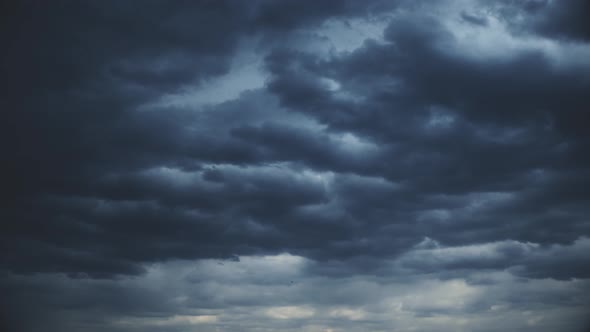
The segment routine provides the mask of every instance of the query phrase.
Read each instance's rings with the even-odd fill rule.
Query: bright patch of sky
[[[265,84],[266,76],[262,68],[262,57],[254,51],[251,50],[236,57],[231,66],[229,72],[224,75],[213,78],[199,85],[192,86],[188,86],[176,93],[163,96],[154,106],[163,106],[167,107],[171,106],[182,107],[200,107],[206,105],[218,104],[238,98],[243,92],[262,88]]]
[[[319,37],[327,40],[326,46],[331,53],[350,52],[362,46],[365,40],[370,39],[374,40],[378,42],[383,42],[383,32],[389,21],[384,17],[376,17],[378,18],[364,19],[340,20],[331,20],[322,25],[316,32]]]
[[[447,3],[443,6],[439,6],[434,9],[432,14],[437,16],[444,27],[454,35],[454,44],[446,50],[458,56],[484,60],[489,59],[510,59],[516,54],[524,52],[537,51],[546,55],[556,66],[587,66],[587,60],[590,55],[590,45],[572,42],[566,43],[541,37],[524,34],[516,35],[502,18],[496,15],[490,10],[476,9],[477,2],[466,0],[456,0]],[[471,22],[465,17],[482,22],[478,24]]]

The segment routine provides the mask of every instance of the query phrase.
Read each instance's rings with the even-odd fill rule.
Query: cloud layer
[[[208,1],[182,2],[148,1],[138,4],[62,1],[50,5],[31,1],[3,5],[6,18],[1,30],[5,46],[1,54],[4,120],[2,124],[3,178],[0,248],[1,319],[10,330],[35,331],[42,327],[63,331],[352,331],[582,331],[587,325],[590,254],[589,160],[590,50],[585,1],[464,1]]]

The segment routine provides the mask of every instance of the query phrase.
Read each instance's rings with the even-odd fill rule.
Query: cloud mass
[[[589,328],[590,292],[590,157],[590,106],[590,49],[586,2],[577,0],[311,1],[156,1],[134,2],[62,0],[50,3],[29,0],[3,4],[1,67],[2,76],[2,194],[0,218],[0,325],[7,331],[283,331],[585,331]]]

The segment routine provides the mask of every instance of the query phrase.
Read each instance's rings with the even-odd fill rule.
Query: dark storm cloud
[[[13,194],[17,196],[39,192],[71,190],[70,185],[78,187],[105,169],[123,167],[144,167],[140,164],[160,159],[178,138],[165,124],[177,123],[168,116],[148,119],[134,114],[134,108],[140,103],[167,89],[225,72],[228,67],[228,56],[234,47],[238,33],[235,26],[221,23],[220,16],[234,24],[239,24],[238,8],[218,2],[205,4],[202,8],[167,6],[160,2],[150,2],[141,7],[94,2],[84,3],[64,1],[50,5],[33,2],[20,2],[9,5],[8,23],[13,22],[4,32],[11,35],[7,40],[8,46],[2,56],[3,72],[8,84],[4,88],[6,108],[12,116],[6,118],[3,145],[10,155],[7,159]],[[192,30],[185,27],[192,22],[203,24],[203,28]],[[166,136],[155,137],[154,130],[158,130]],[[205,32],[205,26],[212,28],[212,32]]]
[[[432,17],[421,15],[397,16],[384,32],[386,44],[369,42],[352,53],[326,58],[286,49],[271,52],[266,61],[271,77],[268,87],[291,111],[302,112],[328,126],[328,134],[309,128],[264,122],[269,112],[261,112],[258,118],[228,121],[223,116],[238,117],[240,105],[212,109],[202,115],[186,110],[169,108],[161,112],[139,112],[138,104],[153,97],[154,90],[188,83],[187,72],[196,73],[190,81],[228,71],[229,59],[244,27],[263,30],[271,23],[286,29],[334,15],[349,15],[352,4],[325,2],[315,14],[288,15],[290,22],[268,21],[266,13],[280,10],[271,3],[263,3],[243,14],[238,6],[219,2],[176,8],[156,2],[141,8],[127,28],[125,19],[133,8],[101,5],[85,6],[67,3],[49,8],[59,13],[41,16],[51,28],[39,32],[59,38],[43,51],[52,53],[32,63],[42,70],[33,76],[32,68],[19,75],[33,82],[31,104],[10,118],[15,143],[8,148],[18,158],[11,158],[13,190],[9,217],[20,222],[6,229],[13,238],[4,245],[22,247],[21,235],[47,254],[42,260],[57,271],[94,273],[83,265],[97,266],[97,270],[131,272],[136,263],[175,257],[202,257],[228,254],[246,245],[226,234],[229,220],[249,219],[272,230],[275,241],[255,242],[255,248],[289,248],[329,255],[393,254],[421,237],[448,228],[464,232],[441,234],[441,240],[453,243],[500,240],[510,235],[489,222],[499,216],[519,226],[514,238],[551,242],[558,234],[536,236],[540,229],[552,229],[552,225],[533,212],[506,214],[490,208],[486,217],[470,213],[453,216],[454,225],[429,220],[424,211],[446,207],[433,205],[433,195],[457,195],[461,205],[470,202],[469,193],[497,191],[518,192],[527,182],[521,179],[535,169],[558,172],[580,164],[562,163],[587,145],[579,120],[587,99],[588,80],[575,79],[582,68],[556,68],[542,53],[518,52],[501,60],[469,58],[452,51],[457,44],[452,34]],[[225,170],[199,170],[203,161],[254,166],[278,162],[319,171],[350,172],[400,183],[398,191],[382,192],[364,184],[348,194],[337,177],[329,193],[314,199],[315,190],[303,181],[301,188],[287,176],[278,187],[248,176],[244,173],[226,183]],[[182,185],[173,184],[171,178],[158,178],[160,167],[188,167],[194,179]],[[370,147],[351,152],[333,138],[348,133],[367,141]],[[123,243],[126,236],[161,239],[139,254]],[[580,226],[575,214],[568,217],[561,242],[574,240]],[[102,216],[90,202],[77,207],[77,196],[88,202],[106,201],[116,212]],[[89,54],[88,64],[73,55],[91,46],[105,54]],[[313,224],[329,215],[352,220],[348,223]],[[226,250],[209,245],[206,240],[228,238]],[[194,19],[220,35],[214,36],[190,24]],[[183,242],[181,234],[206,241],[195,246]],[[33,17],[41,14],[24,5],[15,9]],[[332,90],[325,77],[341,82],[341,92]],[[34,132],[14,131],[25,123],[38,126]],[[90,239],[80,254],[65,248],[81,246],[80,239]],[[65,73],[50,61],[72,58],[72,63],[63,63]],[[297,206],[320,203],[320,207],[303,213]],[[51,77],[61,77],[62,87],[43,83]],[[229,26],[211,18],[236,16]],[[222,66],[210,73],[209,55]],[[27,265],[28,259],[9,258],[10,264]],[[400,244],[389,245],[386,234],[395,234]],[[70,33],[69,24],[78,26],[85,35]],[[305,241],[298,238],[312,228],[315,235]],[[37,226],[39,218],[47,218],[46,230]],[[33,38],[32,26],[18,31]],[[539,195],[551,195],[555,190],[539,190]],[[65,14],[72,22],[55,20]],[[119,201],[129,202],[121,212]],[[152,27],[151,20],[163,23]]]
[[[50,4],[33,1],[4,4],[2,67],[2,127],[3,185],[0,245],[0,276],[9,327],[33,331],[46,324],[60,330],[184,330],[214,322],[229,331],[245,323],[248,329],[303,329],[308,318],[319,331],[355,323],[359,330],[392,330],[391,312],[399,313],[398,329],[408,329],[419,316],[425,331],[459,329],[447,321],[491,326],[490,321],[504,315],[507,330],[534,330],[542,318],[509,316],[533,312],[556,322],[545,329],[571,327],[564,317],[579,318],[588,297],[570,297],[588,286],[588,184],[590,77],[587,24],[583,19],[585,1],[410,2],[404,1],[147,1],[140,4],[61,1]],[[251,62],[255,64],[260,84],[224,98]],[[509,294],[526,283],[528,305]],[[195,102],[195,91],[213,96],[213,102]],[[38,319],[19,323],[27,314]],[[460,320],[472,314],[479,320]],[[40,299],[27,310],[34,296]],[[458,318],[436,321],[436,317]]]
[[[345,146],[326,134],[318,134],[313,131],[300,128],[268,123],[258,127],[239,127],[232,130],[232,135],[258,146],[267,151],[266,156],[267,160],[284,161],[296,160],[315,169],[342,172],[350,171],[361,174],[370,171],[379,155],[374,151],[359,151],[353,154]]]
[[[587,14],[590,9],[590,5],[587,1],[581,0],[567,0],[561,1],[539,0],[530,0],[520,1],[504,0],[498,2],[492,3],[491,7],[495,8],[502,17],[512,24],[516,28],[521,31],[526,31],[535,33],[552,38],[563,39],[582,42],[588,42],[590,39],[590,26],[587,19]]]
[[[321,22],[327,19],[354,17],[369,15],[392,9],[395,5],[402,1],[388,1],[374,0],[363,3],[347,0],[342,1],[334,0],[329,0],[318,2],[304,2],[293,0],[288,0],[279,2],[270,0],[263,0],[256,3],[255,10],[254,23],[256,27],[267,30],[271,33],[278,30],[279,31],[302,27],[311,24]]]
[[[7,169],[5,185],[4,259],[8,268],[18,271],[57,271],[108,276],[112,273],[139,273],[138,263],[178,256],[195,257],[228,255],[233,245],[224,250],[203,242],[198,244],[182,243],[183,234],[213,240],[225,236],[226,219],[242,221],[253,216],[275,217],[299,205],[315,202],[318,190],[303,182],[299,191],[297,183],[278,178],[275,186],[272,181],[239,176],[230,183],[221,181],[218,188],[209,191],[198,184],[180,188],[158,179],[157,168],[168,166],[197,170],[203,162],[244,165],[298,159],[326,168],[363,168],[361,160],[340,166],[345,157],[326,145],[313,149],[308,142],[294,143],[285,155],[257,147],[246,127],[252,119],[239,120],[247,102],[227,106],[229,112],[218,108],[202,116],[190,110],[170,108],[159,112],[141,111],[139,107],[187,84],[199,85],[206,80],[227,72],[238,45],[243,39],[281,31],[277,37],[285,39],[292,30],[319,24],[328,17],[367,15],[375,9],[358,12],[353,2],[329,1],[301,6],[262,1],[251,6],[243,2],[213,1],[168,4],[160,1],[150,1],[138,6],[108,2],[80,2],[61,1],[50,5],[31,1],[5,5],[8,19],[2,29],[7,45],[2,57],[6,117],[2,141]],[[139,243],[153,243],[155,251],[136,249],[126,241],[131,236]],[[240,202],[234,211],[223,211],[229,202]],[[323,152],[333,155],[312,160],[311,155]],[[113,211],[103,215],[100,206],[109,206]],[[193,209],[203,210],[191,223]],[[227,113],[236,125],[222,118]],[[296,145],[306,149],[297,153]],[[286,136],[280,127],[276,133]]]
[[[536,27],[538,31],[549,36],[553,36],[570,38],[576,40],[581,40],[586,42],[590,41],[590,25],[587,19],[587,14],[590,10],[590,5],[587,1],[579,0],[571,0],[567,1],[554,1],[549,4],[545,10],[546,16],[541,19]]]
[[[588,278],[589,272],[587,268],[588,257],[585,253],[590,242],[587,237],[583,237],[567,245],[554,245],[542,246],[532,243],[524,243],[511,240],[484,244],[455,247],[441,247],[437,244],[429,248],[424,248],[425,244],[432,240],[428,239],[401,257],[398,263],[401,268],[407,268],[425,272],[467,270],[484,270],[507,269],[518,275],[539,278],[567,279],[574,278],[584,279]]]
[[[454,51],[455,39],[431,18],[416,17],[411,19],[394,20],[385,33],[391,44],[369,43],[353,53],[327,61],[297,52],[282,52],[268,57],[269,69],[276,75],[269,86],[287,107],[316,117],[335,131],[351,131],[380,143],[388,153],[382,153],[378,166],[370,168],[373,172],[402,185],[397,195],[378,194],[379,198],[365,201],[360,191],[343,207],[356,219],[371,223],[369,245],[362,242],[366,229],[354,232],[359,236],[348,242],[339,242],[339,251],[353,256],[368,253],[373,257],[387,252],[393,253],[419,238],[420,233],[434,236],[448,244],[476,243],[512,239],[545,243],[572,243],[579,235],[588,233],[586,198],[588,193],[576,188],[587,180],[586,172],[580,166],[587,163],[581,153],[589,138],[578,126],[585,123],[588,81],[576,75],[588,70],[587,66],[580,68],[557,67],[540,53],[518,52],[501,59],[472,59]],[[343,84],[343,95],[362,95],[365,100],[345,102],[322,85],[321,77],[330,77]],[[572,266],[583,264],[583,255],[578,255]],[[380,198],[387,202],[382,208],[378,203]]]

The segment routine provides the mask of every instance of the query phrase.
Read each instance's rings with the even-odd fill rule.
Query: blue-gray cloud
[[[120,331],[254,330],[360,331],[422,330],[525,331],[552,330],[575,331],[587,325],[583,318],[590,301],[583,291],[588,291],[588,240],[590,233],[588,198],[590,137],[586,128],[589,119],[590,51],[584,1],[251,1],[144,2],[140,4],[63,0],[50,5],[30,0],[3,5],[1,68],[3,177],[0,246],[1,319],[7,330]],[[209,88],[222,91],[226,83],[233,92],[203,99]],[[243,83],[243,72],[253,77],[252,88]]]

